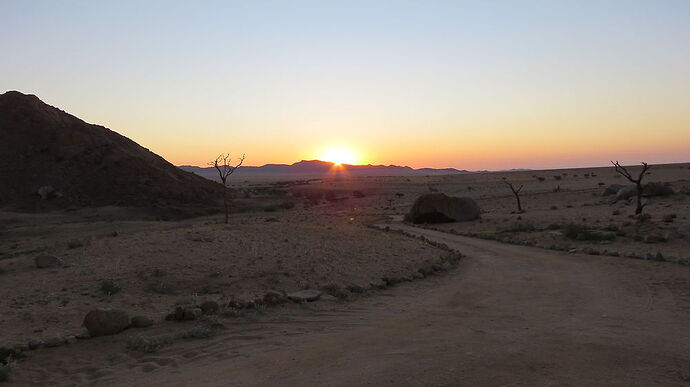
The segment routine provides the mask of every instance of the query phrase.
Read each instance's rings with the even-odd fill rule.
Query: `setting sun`
[[[325,151],[319,159],[323,161],[333,162],[335,165],[348,164],[353,164],[356,162],[356,158],[354,154],[350,151],[346,149],[340,148],[332,148]]]

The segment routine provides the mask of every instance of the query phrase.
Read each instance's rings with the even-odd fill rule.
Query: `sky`
[[[409,165],[413,167],[453,167],[467,169],[551,168],[606,165],[611,159],[627,163],[690,162],[690,0],[545,1],[354,1],[72,1],[0,0],[0,92],[15,90],[31,94],[86,121],[103,125],[132,139],[176,164],[204,165],[221,153],[246,154],[246,164],[287,163],[345,153],[358,163]]]

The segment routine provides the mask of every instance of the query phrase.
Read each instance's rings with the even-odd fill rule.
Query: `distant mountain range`
[[[452,168],[437,169],[431,168],[414,169],[408,166],[384,165],[350,165],[344,164],[337,166],[333,163],[317,160],[304,160],[291,164],[268,164],[261,166],[243,166],[236,171],[234,176],[258,176],[315,177],[331,175],[354,176],[414,176],[458,174],[470,173],[469,171]],[[213,167],[202,167],[183,165],[181,169],[213,180],[217,180],[217,170]]]

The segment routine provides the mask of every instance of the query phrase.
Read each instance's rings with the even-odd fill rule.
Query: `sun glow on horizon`
[[[357,158],[354,153],[349,150],[342,148],[328,148],[319,158],[320,160],[334,163],[337,166],[344,164],[356,164]]]

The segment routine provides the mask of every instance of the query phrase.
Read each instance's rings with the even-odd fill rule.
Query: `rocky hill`
[[[34,95],[28,95],[15,91],[10,91],[0,95],[0,207],[28,210],[35,210],[75,206],[98,206],[113,205],[152,208],[215,208],[220,197],[221,185],[177,168],[161,157],[123,136],[102,126],[90,124],[57,108],[47,105]]]

